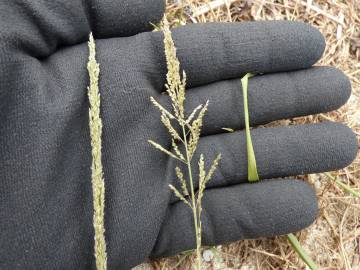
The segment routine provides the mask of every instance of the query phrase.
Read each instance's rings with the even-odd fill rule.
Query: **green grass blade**
[[[354,190],[348,185],[345,184],[337,179],[329,173],[327,172],[323,173],[329,178],[335,182],[336,184],[349,193],[358,198],[360,198],[360,193]]]
[[[255,155],[252,142],[250,131],[249,117],[248,102],[248,79],[253,75],[249,73],[247,73],[241,80],[243,93],[244,113],[245,122],[246,134],[247,154],[248,162],[248,181],[251,182],[257,181],[259,180],[259,176],[257,170]]]
[[[309,256],[302,247],[301,245],[294,234],[291,233],[287,235],[288,240],[292,246],[295,251],[296,251],[303,261],[303,262],[307,264],[308,267],[312,270],[319,270],[319,269],[312,259]]]

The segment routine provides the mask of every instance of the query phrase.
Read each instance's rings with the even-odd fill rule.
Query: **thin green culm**
[[[249,114],[248,103],[248,82],[249,78],[253,76],[252,74],[248,73],[241,79],[243,93],[244,115],[245,120],[246,136],[247,153],[248,163],[248,181],[252,182],[254,181],[258,181],[259,179],[254,151],[251,137],[250,132]]]
[[[351,194],[355,197],[360,198],[360,193],[351,188],[349,185],[345,184],[330,174],[331,173],[326,172],[323,174],[333,181],[344,190]]]
[[[248,182],[254,182],[260,180],[258,175],[256,163],[255,154],[251,138],[250,129],[249,119],[248,100],[248,84],[249,78],[255,75],[248,73],[241,80],[243,93],[244,107],[245,126],[246,132],[247,154],[248,158]],[[291,244],[293,248],[298,254],[303,261],[307,264],[310,269],[314,270],[318,270],[317,266],[304,250],[294,234],[291,233],[287,235],[288,240]]]

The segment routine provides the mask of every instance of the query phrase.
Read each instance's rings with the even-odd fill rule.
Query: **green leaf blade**
[[[244,113],[246,133],[247,154],[248,162],[248,182],[255,182],[260,180],[257,170],[255,155],[250,132],[249,116],[248,103],[248,82],[249,78],[253,77],[253,74],[247,73],[241,80],[243,93],[244,109]],[[298,254],[305,264],[312,270],[319,270],[319,269],[310,257],[304,250],[294,234],[291,233],[287,235],[288,240],[294,249]],[[344,185],[346,184],[340,183]]]
[[[339,186],[344,190],[356,197],[359,198],[360,198],[360,193],[351,188],[350,186],[340,181],[329,173],[327,172],[323,173],[330,179],[332,180]]]
[[[252,74],[248,73],[241,79],[243,93],[244,113],[245,122],[246,134],[247,154],[248,162],[248,181],[250,182],[254,182],[259,180],[260,179],[258,174],[257,169],[255,154],[252,142],[250,131],[249,115],[248,102],[248,82],[249,78],[253,76]]]
[[[287,235],[288,240],[292,246],[293,248],[298,254],[303,261],[303,262],[307,264],[308,267],[312,270],[319,270],[319,269],[312,259],[310,257],[305,251],[302,247],[301,245],[294,234],[291,233]]]

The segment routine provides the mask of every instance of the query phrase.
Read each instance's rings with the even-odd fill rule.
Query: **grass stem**
[[[319,269],[312,259],[309,256],[302,247],[300,243],[294,234],[291,233],[287,235],[287,238],[290,243],[295,251],[297,252],[300,257],[307,265],[311,270],[317,270]]]
[[[260,180],[257,170],[255,155],[251,138],[250,129],[249,119],[248,102],[248,82],[249,78],[253,76],[252,74],[248,73],[241,80],[243,93],[244,105],[244,114],[245,118],[246,138],[247,145],[248,163],[248,178],[249,182],[252,182]],[[304,250],[294,234],[291,233],[287,235],[288,240],[294,249],[298,254],[303,261],[303,262],[307,264],[311,270],[318,270],[316,265]]]
[[[354,190],[348,185],[344,184],[344,183],[337,179],[329,173],[327,172],[325,172],[324,175],[326,175],[329,179],[333,180],[336,184],[349,193],[358,198],[360,198],[360,193]]]
[[[182,123],[181,125],[183,134],[183,138],[185,147],[186,155],[186,162],[188,170],[190,187],[192,208],[193,214],[195,231],[196,243],[196,270],[200,270],[201,268],[201,233],[199,233],[199,227],[198,222],[200,222],[200,217],[198,217],[198,214],[196,202],[195,193],[192,174],[191,163],[188,147],[185,125]]]
[[[257,170],[256,160],[251,137],[250,132],[249,114],[248,105],[248,80],[252,75],[248,72],[241,80],[243,92],[244,114],[245,121],[246,135],[247,152],[248,162],[248,181],[252,182],[257,181],[259,180],[259,176]]]

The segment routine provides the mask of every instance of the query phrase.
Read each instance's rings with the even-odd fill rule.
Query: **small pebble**
[[[214,255],[212,251],[208,249],[209,250],[206,250],[204,251],[202,257],[203,255],[203,259],[207,262],[209,262],[213,259]]]

